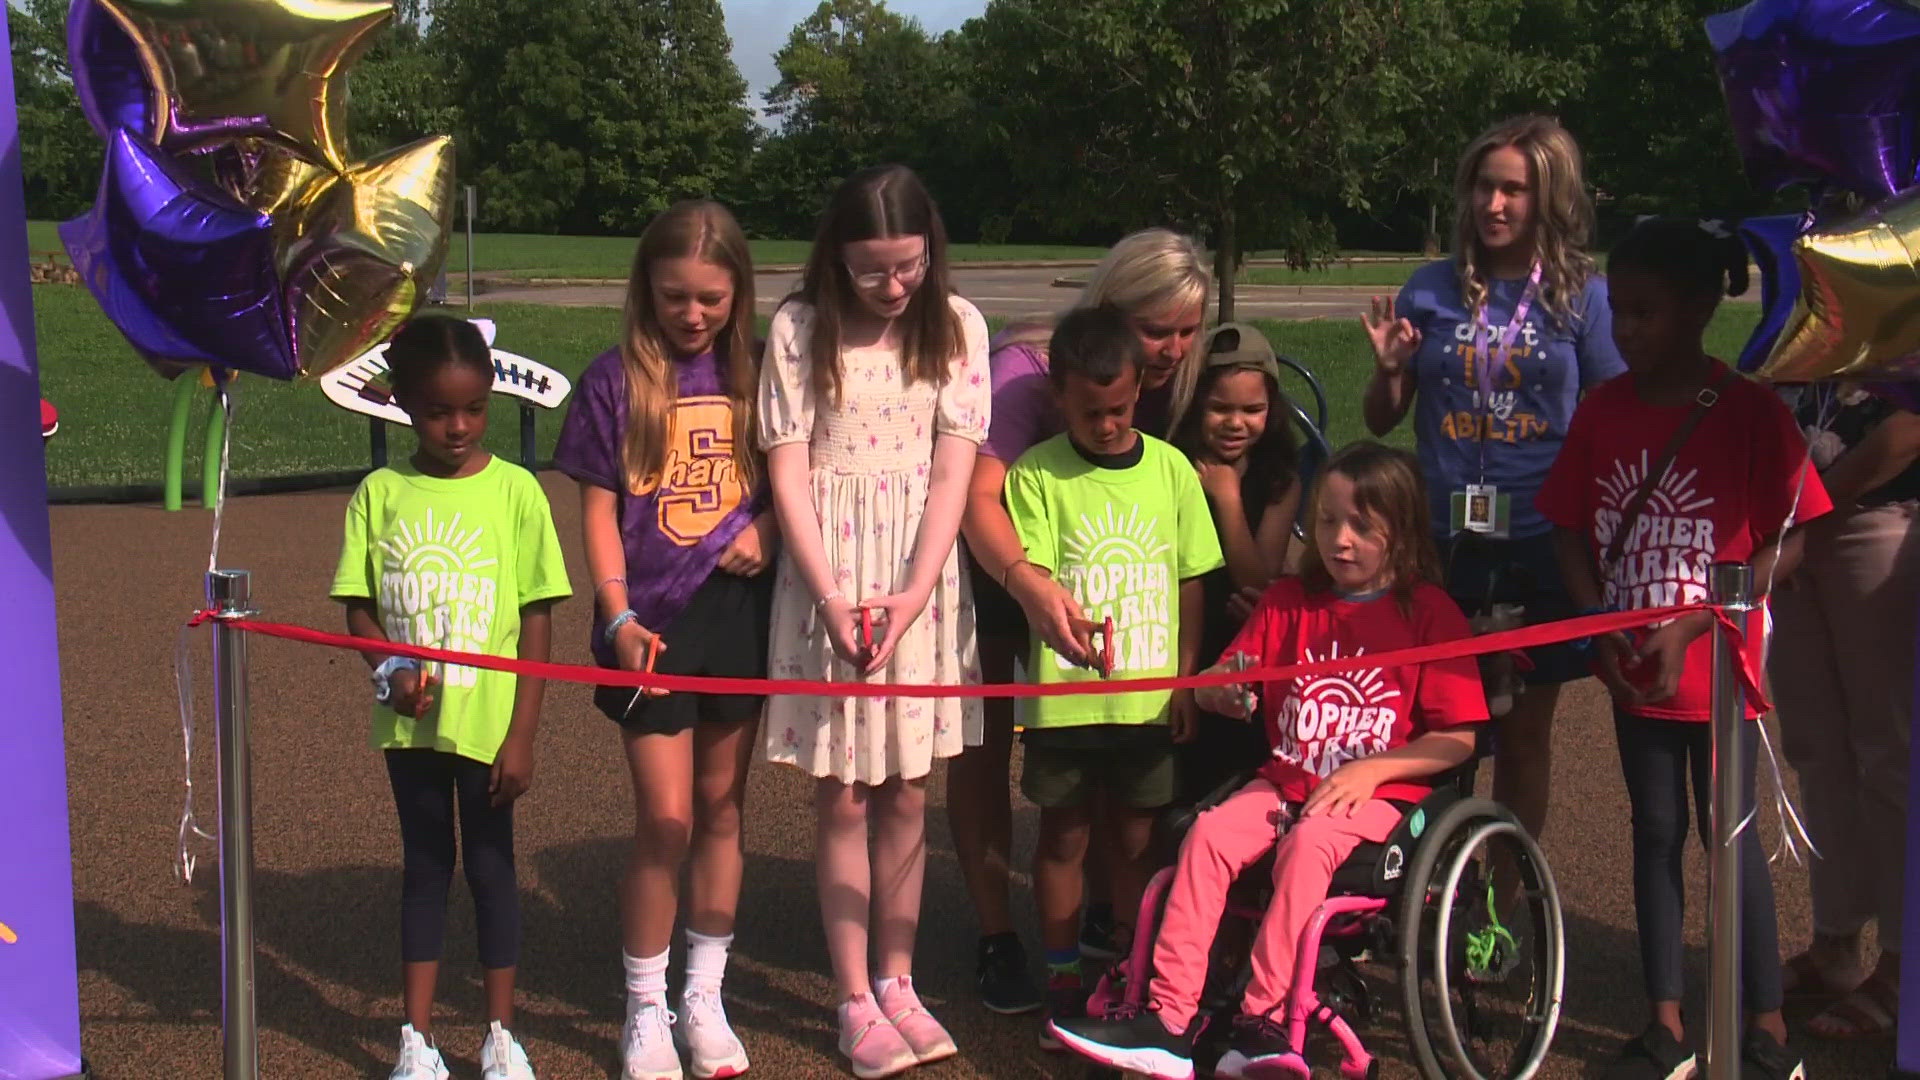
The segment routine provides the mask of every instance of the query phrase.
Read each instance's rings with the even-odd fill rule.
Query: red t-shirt
[[[1348,762],[1397,748],[1430,731],[1487,720],[1488,713],[1476,661],[1465,658],[1423,665],[1363,670],[1264,683],[1260,691],[1272,757],[1260,772],[1289,801],[1303,801],[1319,782]],[[1441,588],[1424,584],[1416,587],[1408,605],[1390,594],[1359,602],[1330,594],[1308,595],[1298,578],[1283,578],[1269,588],[1223,657],[1245,652],[1261,666],[1279,666],[1409,648],[1470,636],[1470,627],[1459,609]],[[1418,801],[1431,789],[1417,780],[1381,785],[1376,798]]]
[[[1659,487],[1653,492],[1603,585],[1605,605],[1619,611],[1700,602],[1709,597],[1709,570],[1715,562],[1751,562],[1763,542],[1782,531],[1790,517],[1803,524],[1833,509],[1818,473],[1807,465],[1807,446],[1788,409],[1771,391],[1716,364],[1719,398],[1679,450]],[[1597,562],[1654,461],[1695,406],[1651,406],[1639,399],[1630,373],[1592,390],[1576,411],[1563,446],[1536,500],[1537,509],[1556,526],[1581,532]],[[1665,702],[1631,707],[1632,714],[1655,718],[1703,721],[1710,719],[1713,632],[1690,644],[1676,695]],[[1759,670],[1765,617],[1756,616],[1745,643],[1750,663]]]

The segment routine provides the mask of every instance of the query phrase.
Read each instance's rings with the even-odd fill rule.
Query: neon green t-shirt
[[[516,656],[524,605],[570,596],[570,586],[547,499],[535,478],[523,468],[494,457],[474,475],[453,480],[423,475],[408,462],[374,471],[363,481],[348,504],[341,556],[330,593],[334,599],[373,599],[386,637],[396,642],[508,657]],[[511,724],[516,676],[505,672],[428,662],[433,703],[423,718],[402,717],[383,705],[373,706],[372,745],[377,749],[437,749],[491,764]]]
[[[1115,621],[1115,679],[1178,675],[1179,584],[1223,566],[1224,558],[1205,497],[1192,464],[1172,445],[1143,434],[1141,460],[1126,468],[1107,468],[1086,460],[1063,433],[1028,450],[1009,471],[1004,490],[1009,513],[1029,560],[1067,587],[1088,617],[1097,624],[1110,615]],[[1039,697],[1029,702],[1025,723],[1032,728],[1164,722],[1171,692]],[[1034,636],[1031,669],[1038,683],[1099,681],[1100,672],[1071,664]]]

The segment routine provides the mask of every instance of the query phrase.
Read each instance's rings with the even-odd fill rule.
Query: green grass
[[[1313,270],[1293,270],[1282,267],[1252,266],[1244,268],[1239,279],[1242,283],[1266,286],[1375,286],[1398,289],[1425,260],[1413,257],[1400,257],[1391,261],[1369,262],[1336,262],[1325,268]]]
[[[47,446],[49,482],[56,487],[160,483],[172,388],[133,355],[84,289],[45,284],[34,289],[43,394],[61,410],[61,430]],[[367,420],[334,407],[311,383],[290,384],[250,376],[238,381],[232,462],[236,477],[255,478],[365,468],[369,461]],[[1324,386],[1329,404],[1329,440],[1336,445],[1365,436],[1359,408],[1373,360],[1363,336],[1349,320],[1259,322],[1277,350],[1311,368]],[[573,376],[614,341],[620,317],[616,309],[483,304],[475,312],[498,322],[500,347],[532,357]],[[1735,357],[1760,314],[1756,305],[1727,305],[1709,331],[1708,346],[1717,356]],[[487,444],[497,453],[518,460],[518,405],[499,398],[490,423]],[[186,478],[197,481],[201,423],[211,395],[201,394],[188,443]],[[538,439],[541,456],[550,454],[565,410],[538,412]],[[409,451],[412,437],[403,429],[390,429],[390,450],[397,455]],[[1403,446],[1411,444],[1411,424],[1403,424],[1388,440]],[[1288,387],[1307,402],[1303,386]]]

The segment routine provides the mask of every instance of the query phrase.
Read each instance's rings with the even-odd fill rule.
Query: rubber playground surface
[[[182,748],[173,672],[179,628],[201,599],[212,515],[139,506],[53,508],[85,1051],[97,1078],[220,1076],[219,874],[213,844],[195,840],[200,865],[190,886],[170,876],[183,795]],[[399,1019],[398,941],[399,839],[383,766],[366,744],[368,681],[358,656],[251,636],[258,988],[263,1077],[384,1077],[391,1065]],[[588,687],[550,684],[533,787],[516,816],[526,926],[517,1030],[543,1080],[614,1077],[623,999],[614,891],[631,828],[631,799],[614,727],[590,707]],[[1544,1077],[1591,1076],[1644,1020],[1632,919],[1627,812],[1604,695],[1592,680],[1568,687],[1558,717],[1554,815],[1544,843],[1566,907],[1568,974],[1561,1031]],[[748,872],[727,986],[728,1009],[762,1078],[847,1076],[833,1045],[831,987],[813,891],[810,781],[791,769],[756,764],[748,800]],[[1081,1062],[1037,1049],[1035,1018],[994,1018],[971,995],[975,928],[945,826],[944,789],[936,769],[927,889],[915,975],[928,1004],[956,1035],[960,1057],[918,1071],[932,1077],[1080,1077]],[[226,508],[220,565],[252,571],[255,602],[265,618],[336,630],[343,619],[327,598],[347,491],[235,499]],[[437,1031],[456,1077],[477,1077],[481,1005],[469,902],[456,882]],[[209,830],[216,819],[207,629],[187,635],[199,702],[194,765],[196,809]],[[1882,1077],[1892,1058],[1889,1038],[1841,1045],[1804,1042],[1812,1077]],[[1390,1077],[1413,1077],[1391,976],[1375,981],[1383,1012],[1360,1029]],[[1704,858],[1697,847],[1689,853],[1692,996],[1687,1011],[1704,1035]],[[1785,862],[1774,868],[1784,947],[1803,945],[1810,925],[1804,871]],[[577,592],[583,591],[575,488],[559,474],[543,475]],[[585,663],[589,600],[580,595],[556,609],[556,661]],[[1030,859],[1035,810],[1020,803],[1015,863]],[[1016,899],[1036,949],[1023,873]],[[1336,1061],[1321,1056],[1315,1076],[1337,1076]]]

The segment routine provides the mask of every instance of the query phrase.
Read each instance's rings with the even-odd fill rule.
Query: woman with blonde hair
[[[1533,501],[1566,437],[1567,427],[1582,392],[1626,370],[1613,341],[1607,288],[1587,250],[1594,219],[1577,143],[1554,119],[1529,115],[1497,123],[1467,146],[1455,176],[1456,213],[1452,257],[1415,270],[1395,301],[1375,297],[1371,314],[1362,318],[1377,361],[1364,401],[1365,422],[1375,435],[1386,435],[1413,410],[1418,451],[1447,572],[1447,589],[1469,615],[1487,614],[1492,602],[1522,601],[1529,623],[1574,615],[1554,557],[1551,528]],[[1526,685],[1495,723],[1495,795],[1538,837],[1545,824],[1551,768],[1551,730],[1560,684],[1586,676],[1588,664],[1571,645],[1530,649]]]
[[[1026,652],[1029,623],[1060,655],[1086,660],[1089,643],[1073,627],[1082,612],[1067,590],[1028,562],[1001,497],[1007,469],[1024,451],[1064,430],[1048,381],[1047,343],[1052,320],[1009,327],[995,343],[990,359],[993,395],[989,435],[975,460],[962,529],[972,565],[982,677],[989,684],[1013,680],[1016,659]],[[1072,307],[1086,309],[1108,303],[1122,310],[1147,355],[1133,426],[1154,436],[1167,437],[1199,377],[1199,343],[1213,286],[1208,256],[1194,240],[1161,227],[1132,233],[1114,245],[1095,268]],[[1022,945],[1013,929],[1008,870],[1012,831],[1010,769],[1015,710],[1010,699],[987,700],[985,743],[949,761],[947,806],[956,849],[981,928],[977,976],[982,1001],[992,1010],[1007,1015],[1032,1011],[1043,1005]],[[1111,913],[1091,903],[1081,949],[1092,956],[1110,955]]]

